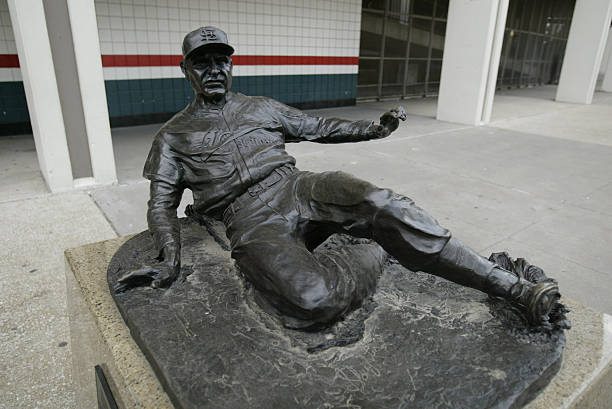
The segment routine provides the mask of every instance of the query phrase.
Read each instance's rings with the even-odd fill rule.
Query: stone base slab
[[[73,368],[78,407],[96,407],[94,365],[101,365],[109,379],[114,396],[121,408],[173,408],[171,403],[148,362],[132,338],[109,292],[106,277],[106,271],[111,258],[118,248],[125,242],[125,237],[66,250],[68,298],[73,356]],[[612,317],[597,312],[569,300],[564,300],[573,311],[570,315],[574,328],[566,332],[567,342],[561,369],[551,382],[535,400],[528,404],[527,408],[607,408],[612,396]]]

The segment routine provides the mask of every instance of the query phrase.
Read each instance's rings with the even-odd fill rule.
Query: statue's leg
[[[451,236],[450,232],[439,225],[436,220],[420,208],[409,198],[396,194],[390,190],[380,188],[342,172],[326,172],[319,174],[312,174],[302,180],[298,192],[304,203],[309,203],[306,210],[310,219],[316,222],[328,221],[340,226],[347,232],[362,237],[372,238],[403,265],[412,270],[421,270],[492,295],[507,298],[523,307],[531,321],[535,323],[547,320],[546,316],[559,296],[557,286],[549,283],[537,286],[498,266]]]
[[[313,253],[318,260],[329,269],[337,271],[349,277],[349,279],[355,282],[355,289],[353,293],[353,300],[350,309],[359,307],[364,299],[374,293],[379,279],[383,271],[384,265],[388,257],[386,252],[376,243],[370,240],[361,240],[346,236],[335,236],[333,239],[316,248]]]
[[[267,225],[249,233],[249,239],[244,242],[238,241],[232,251],[232,255],[238,267],[268,304],[274,308],[286,326],[294,328],[305,328],[330,323],[360,304],[364,297],[374,292],[376,280],[365,280],[355,276],[350,265],[346,264],[347,256],[341,249],[330,252],[310,252],[303,243],[284,234],[287,226],[273,226]],[[375,270],[376,258],[372,256],[369,260],[371,272]],[[383,267],[379,263],[377,276]]]

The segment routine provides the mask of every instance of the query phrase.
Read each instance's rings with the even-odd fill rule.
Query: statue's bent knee
[[[302,288],[295,292],[295,297],[291,297],[290,302],[295,310],[286,312],[289,314],[298,318],[303,318],[323,323],[332,321],[348,309],[350,302],[350,297],[346,294],[342,294],[333,288],[330,289],[328,283],[322,278],[306,288]]]

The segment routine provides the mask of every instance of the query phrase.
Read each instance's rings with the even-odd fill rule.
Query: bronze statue
[[[148,226],[159,252],[158,263],[124,274],[115,291],[125,291],[134,286],[148,284],[154,287],[168,287],[177,279],[180,269],[180,233],[176,211],[184,189],[190,189],[194,195],[193,215],[223,220],[231,246],[231,254],[240,270],[254,286],[266,308],[278,314],[286,327],[308,329],[327,325],[361,304],[363,299],[374,292],[385,253],[378,246],[358,238],[373,240],[404,266],[412,270],[421,270],[508,300],[523,312],[533,326],[551,326],[550,311],[560,307],[558,284],[541,273],[536,281],[497,262],[499,254],[488,260],[460,242],[410,199],[342,172],[315,173],[297,170],[294,159],[285,151],[284,142],[311,141],[321,143],[356,142],[387,137],[407,117],[401,107],[382,114],[380,123],[314,117],[266,97],[251,97],[231,92],[233,51],[224,32],[214,27],[204,27],[187,34],[184,40],[182,70],[195,92],[194,100],[164,125],[156,135],[144,169],[144,176],[151,181],[148,208]],[[334,233],[346,233],[358,239],[346,249],[313,254],[312,250]],[[561,326],[570,327],[565,320]]]

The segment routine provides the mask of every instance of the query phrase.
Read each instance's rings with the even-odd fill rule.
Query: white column
[[[577,0],[571,24],[556,97],[557,101],[574,103],[591,104],[609,29],[612,16],[612,0]]]
[[[612,28],[610,28],[608,35],[606,50],[604,54],[605,59],[602,63],[601,71],[603,75],[603,79],[601,87],[601,90],[607,92],[612,92]]]
[[[438,100],[437,119],[445,121],[474,125],[478,125],[488,122],[490,118],[498,70],[508,5],[508,0],[454,0],[449,2],[449,7],[443,58],[440,88]]]
[[[104,82],[95,9],[93,0],[67,0],[71,28],[82,102],[94,180],[96,184],[111,184],[117,181],[106,96]]]
[[[72,172],[53,63],[42,0],[7,0],[18,53],[23,81],[38,158],[40,170],[50,190],[54,192],[72,189],[73,185]]]
[[[509,0],[500,0],[497,9],[497,15],[495,25],[495,30],[492,45],[491,55],[489,65],[489,69],[486,88],[482,119],[481,123],[485,124],[489,122],[492,114],[494,97],[496,89],[498,73],[499,69],[507,16],[509,5]]]

